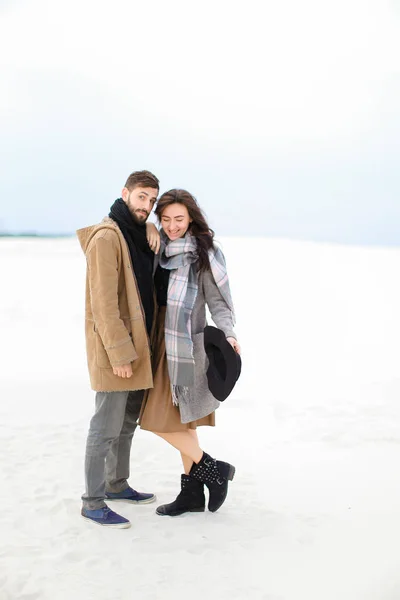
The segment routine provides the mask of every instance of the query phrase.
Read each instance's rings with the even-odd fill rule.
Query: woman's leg
[[[193,465],[193,461],[190,457],[186,455],[181,452],[181,457],[184,469],[184,474],[188,475]],[[194,437],[198,445],[198,438],[196,429],[188,429],[188,431],[192,437]]]
[[[195,464],[199,463],[203,455],[203,451],[199,445],[197,435],[194,430],[194,436],[189,429],[185,431],[168,433],[154,432],[154,433],[165,440],[180,451],[186,475],[188,474],[194,461]],[[189,470],[187,470],[188,466]]]

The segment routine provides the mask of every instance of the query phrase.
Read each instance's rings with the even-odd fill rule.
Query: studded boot
[[[213,458],[204,452],[202,458],[198,464],[193,464],[190,472],[190,476],[207,485],[209,492],[209,498],[208,509],[212,512],[217,511],[222,505],[226,498],[228,490],[228,481],[233,480],[235,472],[235,467],[230,464]]]
[[[189,475],[183,474],[181,476],[181,491],[177,497],[172,503],[159,506],[156,510],[157,514],[162,515],[177,516],[187,512],[204,512],[205,506],[204,484]]]

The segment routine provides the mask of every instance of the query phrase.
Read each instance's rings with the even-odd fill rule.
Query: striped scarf
[[[196,262],[198,258],[196,238],[189,233],[183,237],[169,242],[165,233],[161,230],[161,240],[160,263],[161,267],[170,270],[165,326],[165,338],[167,361],[172,393],[173,403],[179,406],[179,399],[189,401],[194,380],[194,368],[193,345],[191,337],[191,316],[198,290],[198,274]],[[233,322],[235,322],[233,304],[230,291],[224,256],[219,248],[209,250],[210,269],[221,294],[232,314]]]

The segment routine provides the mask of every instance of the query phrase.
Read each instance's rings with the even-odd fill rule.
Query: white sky
[[[214,226],[225,234],[254,233],[371,243],[397,243],[400,186],[398,175],[400,85],[399,4],[385,1],[297,1],[263,2],[207,1],[197,4],[175,0],[150,2],[73,0],[68,1],[0,2],[0,108],[2,175],[0,186],[0,229],[72,230],[104,215],[130,171],[146,167],[160,176],[162,189],[184,186],[196,194]],[[26,185],[18,203],[8,201],[18,189],[21,175]],[[250,218],[242,213],[247,206],[254,208]]]

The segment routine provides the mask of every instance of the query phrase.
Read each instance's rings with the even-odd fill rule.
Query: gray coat
[[[226,337],[236,337],[234,332],[231,312],[221,295],[210,270],[199,273],[198,291],[191,318],[191,324],[194,358],[195,362],[194,383],[194,395],[190,403],[180,403],[180,412],[182,424],[200,419],[208,415],[218,408],[221,403],[209,392],[206,374],[208,366],[208,360],[204,348],[204,328],[207,324],[206,317],[206,303],[216,326],[224,332]]]

